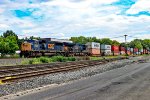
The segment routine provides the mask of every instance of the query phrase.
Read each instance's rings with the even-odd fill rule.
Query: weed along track
[[[91,60],[85,61],[70,62],[62,63],[57,63],[47,64],[31,65],[19,66],[5,67],[1,67],[0,70],[0,84],[3,84],[17,81],[22,79],[26,79],[32,77],[54,73],[66,71],[75,70],[77,69],[86,67],[91,66],[103,64],[108,62],[117,60],[126,59],[126,57],[122,57],[118,58],[108,59],[101,60],[89,61]]]

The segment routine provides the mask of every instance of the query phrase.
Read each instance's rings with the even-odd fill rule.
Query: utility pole
[[[125,44],[127,44],[127,36],[129,35],[124,35],[125,37]],[[126,55],[128,55],[127,50],[127,46],[125,51],[126,53]]]
[[[125,36],[125,44],[127,44],[127,40],[126,37],[129,35],[123,35]]]

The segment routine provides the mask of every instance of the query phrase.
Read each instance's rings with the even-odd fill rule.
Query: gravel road
[[[94,75],[114,69],[128,66],[129,65],[135,64],[139,63],[138,60],[143,59],[148,59],[150,58],[149,56],[147,57],[138,57],[122,60],[111,62],[110,62],[106,64],[96,66],[86,67],[88,68],[83,68],[79,70],[72,71],[66,72],[57,73],[48,75],[40,76],[41,77],[30,78],[30,79],[17,82],[11,83],[13,84],[8,84],[0,85],[0,96],[4,96],[5,97],[0,98],[1,99],[6,97],[3,95],[6,95],[13,94],[13,93],[18,96],[19,95],[14,93],[16,93],[20,91],[24,91],[33,89],[34,92],[35,90],[34,88],[42,87],[48,85],[57,84],[67,83],[74,80],[81,79],[88,77],[90,77]],[[143,63],[142,60],[141,62]],[[28,100],[30,100],[29,98]],[[31,100],[33,100],[32,98]]]

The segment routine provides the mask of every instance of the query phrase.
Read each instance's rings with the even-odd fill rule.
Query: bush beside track
[[[45,63],[58,62],[65,62],[70,61],[74,61],[78,60],[74,57],[68,57],[58,56],[54,56],[52,57],[44,57],[34,58],[30,60],[26,61],[23,61],[22,64],[41,64]]]
[[[73,61],[88,60],[98,60],[109,59],[114,58],[127,57],[125,56],[114,56],[100,57],[70,57],[58,56],[55,56],[51,57],[43,57],[35,58],[25,61],[22,62],[23,66],[25,64],[42,64],[46,63],[59,62],[64,62]]]

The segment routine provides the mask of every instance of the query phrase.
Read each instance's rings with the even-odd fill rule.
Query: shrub
[[[38,58],[34,58],[30,60],[29,59],[29,64],[40,64],[41,63],[39,59]]]
[[[49,63],[50,62],[49,58],[45,57],[41,57],[39,58],[38,58],[41,63]]]
[[[76,58],[72,57],[68,57],[68,61],[76,61]]]
[[[57,62],[63,62],[72,61],[76,61],[76,58],[74,57],[68,57],[58,56],[54,56],[50,58],[48,57],[46,57],[34,58],[28,61],[23,61],[22,64],[40,64],[44,63]]]

